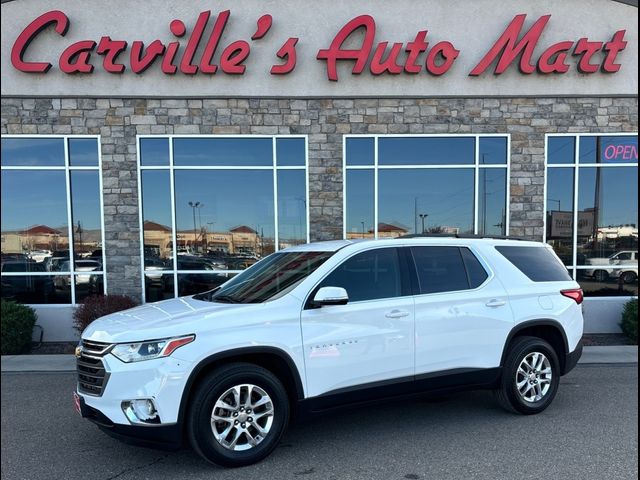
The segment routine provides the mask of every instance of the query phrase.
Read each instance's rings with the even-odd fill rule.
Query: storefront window
[[[545,240],[553,247],[588,296],[621,296],[638,295],[638,209],[637,135],[602,135],[577,135],[547,136],[547,179]],[[560,157],[559,152],[564,150],[571,152]]]
[[[508,135],[462,135],[368,136],[345,137],[344,181],[345,185],[345,238],[375,238],[396,237],[407,234],[434,233],[472,233],[492,235],[505,235],[508,231]]]
[[[280,249],[308,242],[307,206],[306,141],[305,136],[171,137],[139,137],[142,228],[145,302],[202,292],[218,286],[263,257]]]
[[[99,146],[98,137],[41,137],[7,136],[2,138],[1,210],[2,238],[2,297],[27,304],[67,304],[80,302],[88,295],[104,292],[104,266]]]

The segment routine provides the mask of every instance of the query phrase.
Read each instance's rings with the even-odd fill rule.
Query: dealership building
[[[549,242],[585,292],[586,332],[615,333],[623,304],[638,293],[638,3],[607,0],[445,2],[441,0],[345,2],[334,0],[311,2],[242,0],[217,2],[16,0],[2,3],[1,56],[2,296],[34,306],[47,342],[77,339],[72,323],[73,308],[93,293],[126,294],[146,303],[212,289],[273,251],[309,241],[397,237],[408,234],[451,234],[508,235]]]

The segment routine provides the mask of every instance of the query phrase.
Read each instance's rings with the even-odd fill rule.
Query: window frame
[[[162,275],[171,275],[173,279],[173,298],[178,298],[179,289],[178,285],[179,275],[192,274],[237,274],[245,270],[178,270],[177,265],[177,246],[175,172],[183,170],[224,170],[228,171],[257,170],[271,171],[273,175],[274,237],[274,252],[279,251],[278,184],[278,172],[285,170],[297,170],[304,171],[305,187],[306,243],[310,242],[309,169],[309,151],[307,134],[275,134],[271,135],[263,134],[137,134],[136,139],[136,149],[139,217],[141,272],[142,294],[142,303],[146,303],[144,233],[143,203],[142,198],[142,171],[148,170],[165,171],[169,172],[171,210],[171,236],[173,247],[173,251],[171,260],[172,268],[161,272]],[[272,139],[272,165],[239,166],[227,165],[208,165],[196,166],[174,165],[174,139],[181,138],[202,139],[206,138],[227,139]],[[277,166],[277,142],[279,138],[288,139],[300,138],[304,140],[305,154],[304,165],[296,166]],[[148,139],[167,139],[169,144],[169,165],[142,165],[141,140]]]
[[[580,163],[580,141],[582,137],[627,137],[638,136],[638,132],[582,132],[560,133],[545,133],[544,164],[543,223],[543,242],[547,244],[547,233],[548,175],[549,169],[559,168],[573,171],[573,194],[572,223],[573,227],[572,238],[572,265],[563,265],[570,272],[573,280],[577,281],[578,270],[593,270],[595,265],[578,265],[577,259],[578,253],[577,247],[578,243],[578,222],[579,210],[578,206],[580,173],[580,168],[618,168],[633,167],[638,168],[639,164],[630,162],[610,163]],[[555,137],[573,137],[575,141],[574,157],[572,163],[548,163],[549,139]],[[607,269],[616,270],[638,267],[638,263],[617,267],[613,265],[607,266]],[[619,296],[598,296],[590,298],[636,298],[632,295],[621,295]]]
[[[8,166],[0,165],[0,171],[63,171],[65,176],[65,183],[69,247],[70,270],[63,272],[3,272],[0,276],[67,276],[71,278],[71,303],[51,304],[27,304],[34,307],[61,308],[77,305],[76,298],[76,277],[80,275],[101,275],[103,283],[103,295],[108,291],[107,280],[105,236],[104,199],[101,140],[101,135],[79,134],[6,134],[1,138],[28,139],[42,139],[47,138],[62,139],[64,146],[64,165],[50,166]],[[71,175],[72,171],[97,171],[99,186],[100,218],[102,253],[102,270],[93,272],[76,272],[75,268],[73,220],[72,213],[71,182]],[[97,143],[98,157],[98,162],[97,166],[80,165],[74,166],[70,163],[69,139],[95,139]]]
[[[343,239],[347,239],[347,170],[372,170],[374,174],[374,210],[373,227],[374,239],[378,239],[379,215],[379,170],[426,169],[461,169],[474,170],[474,194],[473,233],[478,235],[479,219],[479,197],[480,171],[484,169],[503,169],[506,174],[505,197],[505,217],[504,222],[505,236],[509,235],[510,226],[511,156],[511,133],[456,134],[446,133],[412,134],[343,134],[342,156],[343,178]],[[402,137],[423,138],[474,138],[474,162],[469,164],[444,164],[424,165],[406,164],[380,165],[378,155],[378,143],[380,138],[404,138]],[[347,139],[372,138],[374,142],[374,162],[370,165],[347,165]],[[480,139],[492,137],[506,138],[506,164],[480,164]]]

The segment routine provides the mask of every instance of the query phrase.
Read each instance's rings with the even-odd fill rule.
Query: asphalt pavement
[[[240,469],[226,470],[207,464],[188,448],[170,453],[124,444],[105,435],[73,411],[71,395],[75,380],[71,373],[3,373],[1,393],[1,475],[3,480],[36,479],[126,480],[199,479],[258,479],[265,480],[298,479],[535,479],[546,478],[615,479],[638,478],[638,364],[596,365],[582,364],[561,380],[560,390],[553,404],[542,414],[527,417],[503,412],[495,403],[490,392],[466,392],[439,399],[413,399],[342,411],[292,426],[275,452],[262,463]]]

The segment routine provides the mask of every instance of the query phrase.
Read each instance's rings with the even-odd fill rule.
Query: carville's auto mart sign
[[[473,2],[422,1],[366,2],[319,1],[315,2],[262,2],[258,0],[216,3],[213,10],[210,2],[120,1],[103,2],[19,0],[2,5],[2,95],[259,96],[512,95],[612,95],[637,93],[637,9],[607,0],[541,2],[477,0]]]

